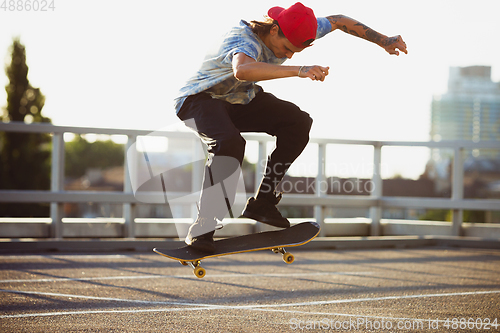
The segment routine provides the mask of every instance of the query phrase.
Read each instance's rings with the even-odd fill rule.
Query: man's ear
[[[278,35],[279,31],[279,26],[275,24],[271,27],[270,31],[270,35],[274,36],[277,35]]]

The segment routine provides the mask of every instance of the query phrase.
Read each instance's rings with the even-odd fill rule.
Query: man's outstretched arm
[[[333,15],[327,17],[332,26],[332,31],[339,29],[347,33],[364,39],[374,43],[382,47],[390,54],[399,55],[399,51],[403,52],[407,54],[406,44],[400,35],[389,37],[379,33],[358,21],[343,15]]]
[[[261,62],[257,62],[252,58],[243,53],[238,53],[234,55],[232,63],[234,76],[239,80],[244,81],[260,81],[299,76],[303,78],[308,77],[314,81],[324,81],[324,80],[328,74],[329,67],[315,66],[288,66],[278,65]]]

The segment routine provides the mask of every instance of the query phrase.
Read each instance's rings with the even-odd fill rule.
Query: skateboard
[[[163,256],[179,261],[182,265],[189,266],[193,269],[193,273],[199,278],[203,278],[207,271],[201,267],[201,260],[209,258],[241,253],[265,250],[269,249],[276,253],[282,254],[283,261],[288,264],[294,263],[294,256],[290,253],[285,251],[285,247],[290,247],[299,246],[307,243],[316,237],[320,231],[320,225],[314,222],[301,222],[289,228],[273,231],[269,231],[216,240],[214,253],[206,253],[196,250],[189,246],[185,246],[177,249],[168,249],[154,248],[153,251]]]

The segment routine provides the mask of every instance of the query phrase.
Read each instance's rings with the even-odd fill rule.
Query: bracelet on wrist
[[[301,66],[299,69],[298,74],[298,76],[299,78],[302,70],[305,66]]]

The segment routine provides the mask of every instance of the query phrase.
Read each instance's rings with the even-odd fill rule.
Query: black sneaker
[[[215,253],[215,247],[213,237],[216,228],[217,222],[215,219],[203,218],[198,217],[197,219],[190,227],[187,235],[185,241],[186,244],[199,251],[207,253]]]
[[[248,200],[245,208],[242,214],[245,217],[250,218],[263,223],[273,226],[283,228],[289,228],[290,224],[288,220],[282,216],[276,206],[282,198],[282,192],[278,196],[274,197],[274,196],[269,199],[267,198],[256,198],[252,197]]]

